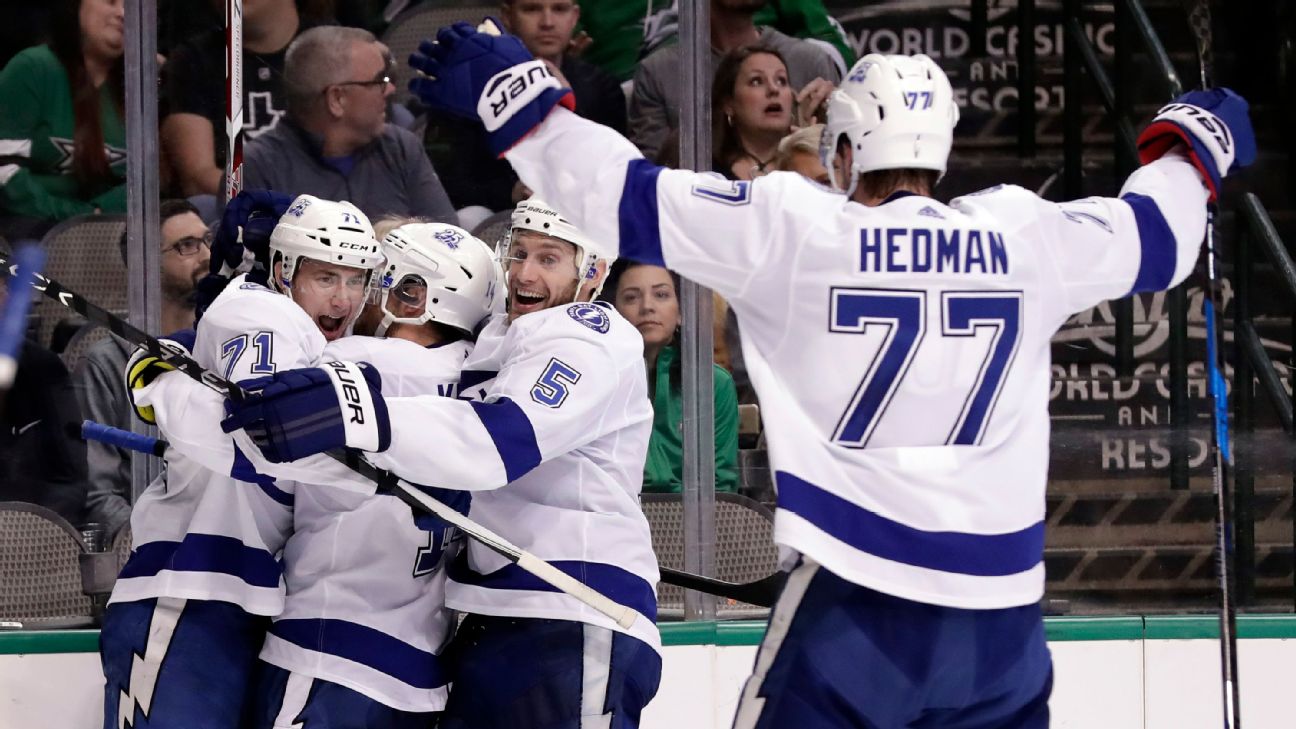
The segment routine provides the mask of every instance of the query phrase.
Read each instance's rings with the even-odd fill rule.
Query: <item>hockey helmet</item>
[[[598,274],[597,263],[602,260],[609,269],[616,258],[607,249],[586,236],[575,225],[565,218],[551,206],[538,198],[534,197],[519,202],[512,216],[510,234],[501,240],[500,260],[505,262],[514,234],[519,230],[540,233],[572,244],[576,250],[576,276],[581,283],[594,279]],[[606,279],[606,275],[593,292],[592,298],[597,298]]]
[[[272,265],[276,255],[281,262],[278,284],[285,289],[289,289],[300,260],[306,258],[320,262],[353,267],[373,271],[382,261],[381,247],[366,216],[351,203],[326,200],[303,194],[296,198],[271,233],[269,245]]]
[[[395,228],[385,236],[382,243],[385,259],[373,290],[376,304],[381,308],[384,316],[374,335],[382,337],[393,323],[420,325],[433,320],[472,335],[479,324],[491,313],[498,286],[497,265],[488,245],[461,228],[444,223],[411,223]],[[398,317],[386,308],[390,296],[408,305],[424,308],[417,317]]]
[[[945,171],[959,114],[948,78],[938,65],[924,54],[910,56],[869,54],[858,61],[843,82],[829,97],[827,104],[827,120],[820,144],[821,158],[830,175],[834,187],[852,194],[857,174],[886,169],[911,168]],[[839,181],[833,165],[841,135],[846,135],[852,148],[852,169],[843,172],[847,179]]]

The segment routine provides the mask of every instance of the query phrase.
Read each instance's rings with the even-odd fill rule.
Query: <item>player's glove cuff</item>
[[[1184,144],[1191,162],[1197,168],[1210,192],[1210,198],[1213,202],[1218,196],[1221,181],[1224,176],[1251,163],[1255,157],[1255,143],[1246,101],[1228,89],[1188,92],[1161,109],[1138,139],[1139,160],[1145,164],[1161,157],[1170,149],[1180,143]]]
[[[503,70],[491,78],[485,86],[477,106],[478,115],[487,131],[489,147],[497,157],[501,157],[544,120],[554,107],[560,104],[574,111],[575,99],[571,89],[564,87],[545,62],[533,60]]]
[[[127,361],[124,372],[127,393],[136,416],[142,421],[151,425],[156,425],[156,415],[153,407],[137,403],[136,397],[137,391],[147,388],[163,373],[176,370],[177,366],[168,359],[173,355],[182,354],[188,358],[193,341],[190,329],[189,333],[181,332],[159,341],[165,351],[162,355],[155,354],[144,348],[137,349]]]
[[[376,452],[384,451],[390,446],[391,434],[386,404],[381,395],[381,378],[377,371],[368,365],[334,361],[317,368],[294,370],[244,383],[252,392],[238,402],[227,400],[225,406],[228,416],[220,423],[225,432],[243,429],[270,462],[281,463],[296,460],[337,448],[347,447]]]

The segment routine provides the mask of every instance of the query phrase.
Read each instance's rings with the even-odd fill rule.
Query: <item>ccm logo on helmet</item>
[[[357,381],[352,375],[353,370],[340,361],[325,362],[325,366],[333,370],[340,384],[339,390],[344,398],[343,404],[350,413],[350,422],[358,424],[365,424],[365,414]]]
[[[337,244],[339,248],[366,251],[373,247],[365,243],[360,243],[341,241]]]

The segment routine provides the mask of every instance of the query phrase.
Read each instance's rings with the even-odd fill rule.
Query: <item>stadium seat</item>
[[[383,33],[381,40],[389,49],[396,62],[394,83],[396,87],[396,100],[403,103],[410,100],[412,96],[408,90],[408,83],[413,73],[406,61],[422,40],[434,37],[438,29],[462,20],[477,23],[488,15],[497,16],[499,12],[499,5],[444,7],[439,3],[425,2],[399,13]]]
[[[472,229],[472,234],[491,247],[495,247],[500,239],[510,231],[513,210],[506,210],[495,213],[484,220]]]
[[[758,403],[738,404],[739,418],[739,447],[746,449],[755,448],[759,440],[762,430],[762,424]]]
[[[777,569],[777,550],[772,541],[773,513],[760,503],[738,494],[717,493],[715,505],[716,533],[716,575],[718,579],[736,583],[751,582],[767,576]],[[683,510],[681,494],[643,494],[642,506],[649,523],[654,551],[661,566],[680,570],[684,564]],[[681,619],[683,615],[683,589],[663,582],[658,585],[658,613],[660,619]],[[769,609],[722,598],[717,602],[717,617],[723,619],[765,618]]]
[[[47,252],[45,275],[92,302],[110,311],[124,315],[128,306],[127,272],[119,250],[120,239],[126,228],[126,217],[121,215],[94,215],[75,217],[62,222],[49,231],[41,241]],[[39,296],[33,303],[33,310],[41,316],[38,340],[42,345],[50,346],[52,334],[58,322],[77,315],[55,302]]]
[[[103,340],[109,338],[111,334],[107,328],[84,322],[72,335],[59,353],[65,365],[69,371],[73,370],[78,362],[94,345]]]
[[[0,628],[32,629],[89,627],[94,624],[92,601],[83,591],[79,561],[85,550],[79,532],[55,512],[37,505],[18,502],[0,502]]]
[[[116,557],[118,572],[124,566],[131,552],[133,544],[132,533],[130,522],[128,520],[119,530],[113,539],[112,550]]]

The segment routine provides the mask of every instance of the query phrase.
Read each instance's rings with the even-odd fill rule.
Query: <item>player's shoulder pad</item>
[[[296,333],[307,335],[318,330],[307,314],[288,296],[256,284],[236,279],[215,300],[198,324],[198,337],[202,339],[205,331],[219,330],[241,332],[269,330],[282,333]]]
[[[1001,184],[954,198],[949,203],[950,208],[970,216],[987,213],[995,216],[1003,226],[1013,227],[1010,220],[1024,223],[1034,217],[1035,207],[1042,199],[1034,192],[1019,185]]]

